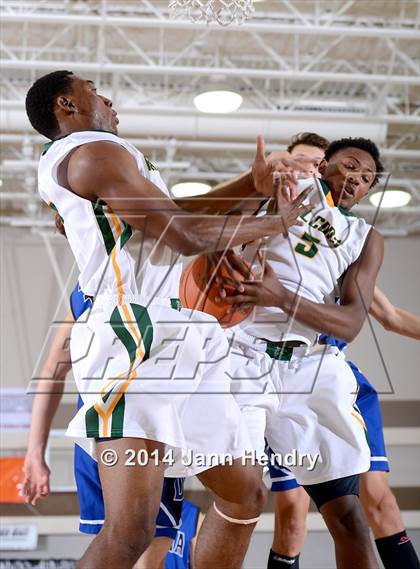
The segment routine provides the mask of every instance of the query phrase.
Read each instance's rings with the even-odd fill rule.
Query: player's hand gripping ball
[[[213,315],[224,328],[234,326],[246,318],[252,312],[253,306],[240,308],[232,310],[232,305],[223,302],[223,295],[230,296],[238,293],[238,288],[242,282],[253,278],[253,274],[249,265],[233,253],[229,253],[222,261],[219,255],[202,255],[190,262],[185,268],[182,274],[180,284],[180,298],[183,308],[193,309]],[[216,303],[216,298],[222,299]]]

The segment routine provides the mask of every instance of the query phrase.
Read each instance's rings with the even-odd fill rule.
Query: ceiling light
[[[171,189],[171,194],[176,198],[180,198],[198,195],[202,195],[207,193],[211,190],[211,186],[207,184],[199,182],[183,182],[174,185]]]
[[[193,101],[196,108],[203,113],[230,113],[237,110],[241,106],[243,99],[241,95],[233,91],[219,90],[215,90],[213,91],[206,91],[196,96]]]
[[[395,208],[402,207],[406,205],[410,202],[411,198],[411,194],[409,192],[402,190],[386,190],[384,191],[379,191],[373,194],[369,198],[370,202],[376,207],[387,208]]]

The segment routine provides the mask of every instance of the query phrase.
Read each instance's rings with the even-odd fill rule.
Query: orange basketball
[[[183,307],[192,309],[207,313],[217,318],[220,324],[225,328],[233,326],[245,319],[252,312],[252,307],[236,309],[227,315],[226,310],[232,306],[224,302],[216,303],[215,298],[220,295],[219,286],[215,279],[215,274],[211,275],[210,282],[206,284],[206,268],[207,266],[206,255],[201,255],[186,266],[182,274],[180,284],[180,299]],[[227,295],[237,294],[237,291],[232,287],[224,285]],[[223,264],[219,272],[220,276],[230,276]],[[241,282],[245,279],[239,272],[234,271],[235,277]]]

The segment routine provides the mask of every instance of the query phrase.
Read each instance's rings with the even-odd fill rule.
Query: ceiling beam
[[[138,17],[127,14],[127,16],[92,15],[60,14],[25,12],[21,10],[17,13],[3,11],[0,12],[2,21],[11,23],[68,24],[109,27],[114,26],[137,28],[142,29],[146,28],[176,30],[202,31],[207,30],[218,32],[226,32],[226,28],[216,24],[207,24],[203,22],[191,22],[187,20],[169,19],[164,19],[153,17]],[[399,38],[397,39],[418,40],[419,29],[415,29],[384,27],[348,25],[320,25],[313,22],[309,25],[298,24],[278,21],[268,23],[252,22],[246,22],[241,25],[229,25],[229,31],[236,32],[250,32],[292,35],[299,34],[317,36],[334,36],[343,34],[350,37]]]
[[[170,148],[183,151],[187,150],[198,151],[212,151],[246,153],[251,153],[255,152],[255,142],[240,142],[209,140],[193,140],[172,138],[142,138],[131,136],[124,136],[125,139],[139,148],[145,148],[149,150],[157,150],[161,149],[166,150]],[[40,135],[32,134],[20,134],[3,132],[0,138],[0,143],[4,143],[8,144],[12,143],[21,144],[25,139],[29,143],[45,144],[48,140]],[[409,159],[420,161],[420,150],[415,149],[389,148],[380,148],[381,155],[388,158]],[[266,146],[267,151],[278,150],[278,144],[267,141]]]
[[[344,123],[359,121],[371,121],[376,123],[393,124],[420,125],[420,115],[410,114],[380,114],[372,115],[366,112],[332,111],[322,110],[316,111],[301,109],[266,109],[242,108],[232,113],[221,115],[216,114],[212,115],[201,113],[192,107],[182,106],[149,106],[139,103],[139,105],[122,106],[117,110],[120,116],[133,114],[138,115],[176,116],[193,117],[197,118],[213,116],[214,118],[222,116],[227,120],[231,117],[239,119],[253,119],[302,120],[315,121],[319,120],[335,122],[340,121]],[[21,112],[24,108],[24,100],[15,100],[0,99],[0,109],[4,114],[8,110]]]
[[[51,71],[59,69],[67,69],[74,71],[88,73],[127,73],[133,75],[157,75],[174,76],[178,75],[195,77],[199,75],[207,76],[220,75],[237,78],[282,79],[293,81],[325,81],[347,83],[369,83],[389,85],[419,85],[419,78],[414,75],[397,75],[358,73],[315,71],[305,71],[277,69],[241,68],[194,66],[151,65],[123,63],[67,61],[45,60],[0,59],[0,67],[4,70],[30,70]]]

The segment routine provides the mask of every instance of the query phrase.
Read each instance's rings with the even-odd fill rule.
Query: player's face
[[[375,163],[371,155],[367,152],[358,148],[350,147],[340,150],[332,156],[328,163],[321,163],[321,169],[323,173],[323,178],[329,187],[335,204],[349,210],[366,196],[374,181],[376,172]]]
[[[104,96],[98,94],[95,86],[93,82],[88,80],[84,80],[76,76],[72,82],[72,92],[70,96],[73,102],[75,108],[74,115],[79,121],[85,119],[86,125],[86,129],[101,130],[109,131],[117,134],[117,130],[118,120],[116,111],[112,107],[112,101]]]
[[[290,153],[293,158],[297,159],[302,158],[308,159],[311,161],[307,165],[309,172],[310,176],[321,177],[318,167],[320,163],[324,157],[324,151],[317,147],[309,145],[303,144],[297,144]]]

